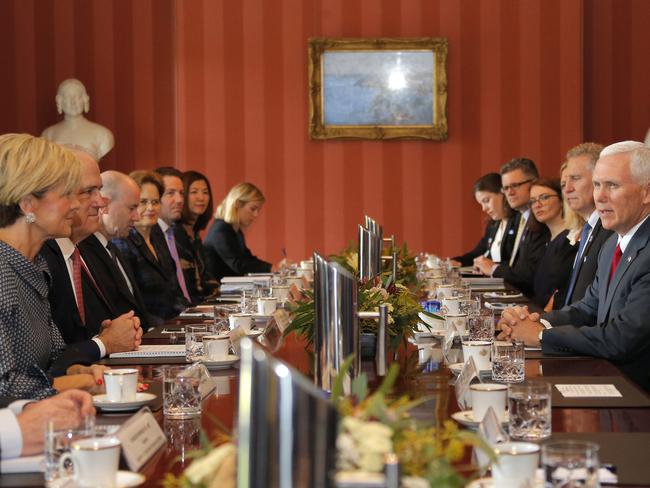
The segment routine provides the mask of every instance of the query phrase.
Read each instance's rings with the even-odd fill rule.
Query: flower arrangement
[[[341,471],[359,471],[378,473],[383,472],[385,455],[391,453],[397,454],[402,470],[401,486],[415,488],[443,487],[452,488],[464,486],[468,481],[458,469],[468,447],[478,447],[494,460],[494,453],[486,443],[474,433],[459,430],[454,422],[446,421],[441,428],[423,425],[415,421],[409,414],[409,410],[428,399],[424,398],[412,401],[405,397],[389,400],[387,396],[397,378],[399,367],[394,363],[381,385],[373,394],[368,395],[367,377],[364,372],[352,381],[350,395],[344,395],[342,378],[337,376],[331,396],[341,417],[337,439],[337,469]],[[352,359],[348,359],[341,370],[346,371]]]
[[[422,313],[435,318],[441,318],[434,314],[424,311],[413,292],[403,284],[388,282],[389,278],[384,278],[384,282],[377,276],[376,278],[360,284],[357,300],[359,311],[377,311],[380,304],[387,303],[389,313],[388,324],[389,346],[394,352],[398,348],[401,342],[418,330],[418,314]],[[309,343],[313,343],[315,316],[313,292],[307,290],[303,292],[304,300],[291,305],[290,311],[293,317],[292,321],[285,331],[285,335],[294,332],[305,337]],[[360,328],[362,333],[375,333],[377,328],[377,320],[360,320]]]

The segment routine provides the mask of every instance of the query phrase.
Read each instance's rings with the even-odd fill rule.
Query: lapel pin
[[[632,259],[630,255],[627,259],[628,264],[630,261],[631,263],[631,259]]]

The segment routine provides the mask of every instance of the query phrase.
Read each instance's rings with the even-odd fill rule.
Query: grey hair
[[[592,142],[585,142],[573,147],[567,151],[566,156],[567,160],[571,158],[582,156],[588,156],[590,169],[593,170],[602,150],[604,146],[600,144]]]
[[[641,142],[635,141],[623,141],[605,147],[601,152],[600,156],[601,158],[612,155],[629,153],[630,169],[631,175],[635,182],[641,185],[645,185],[650,182],[650,148]]]

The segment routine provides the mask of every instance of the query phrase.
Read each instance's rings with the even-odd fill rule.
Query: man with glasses
[[[592,178],[594,169],[603,145],[588,142],[575,146],[567,152],[564,173],[563,192],[567,205],[584,219],[585,223],[581,232],[580,242],[566,295],[562,305],[568,305],[582,299],[595,277],[597,269],[598,255],[603,244],[611,236],[612,231],[603,228],[594,200]]]
[[[544,253],[545,247],[551,237],[547,227],[539,224],[531,215],[529,205],[531,184],[538,178],[538,171],[533,161],[526,158],[516,158],[503,165],[500,171],[502,182],[502,190],[510,206],[520,214],[519,222],[514,230],[516,234],[512,255],[507,263],[496,263],[486,257],[481,256],[475,259],[474,264],[484,275],[495,277],[503,277],[505,281],[511,284],[528,296],[532,296],[534,277],[540,260]]]
[[[539,314],[529,314],[525,307],[516,307],[505,310],[498,325],[502,338],[521,340],[528,346],[541,346],[543,353],[552,354],[584,355],[603,358],[611,361],[645,390],[650,391],[650,299],[650,202],[650,148],[637,141],[626,141],[611,145],[603,149],[593,172],[594,201],[604,229],[614,231],[599,252],[596,276],[583,298],[569,306],[545,314],[540,318]]]

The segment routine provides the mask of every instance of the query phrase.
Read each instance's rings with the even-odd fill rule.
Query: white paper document
[[[564,397],[578,398],[585,397],[622,397],[622,395],[614,385],[610,384],[555,384],[556,387]]]

